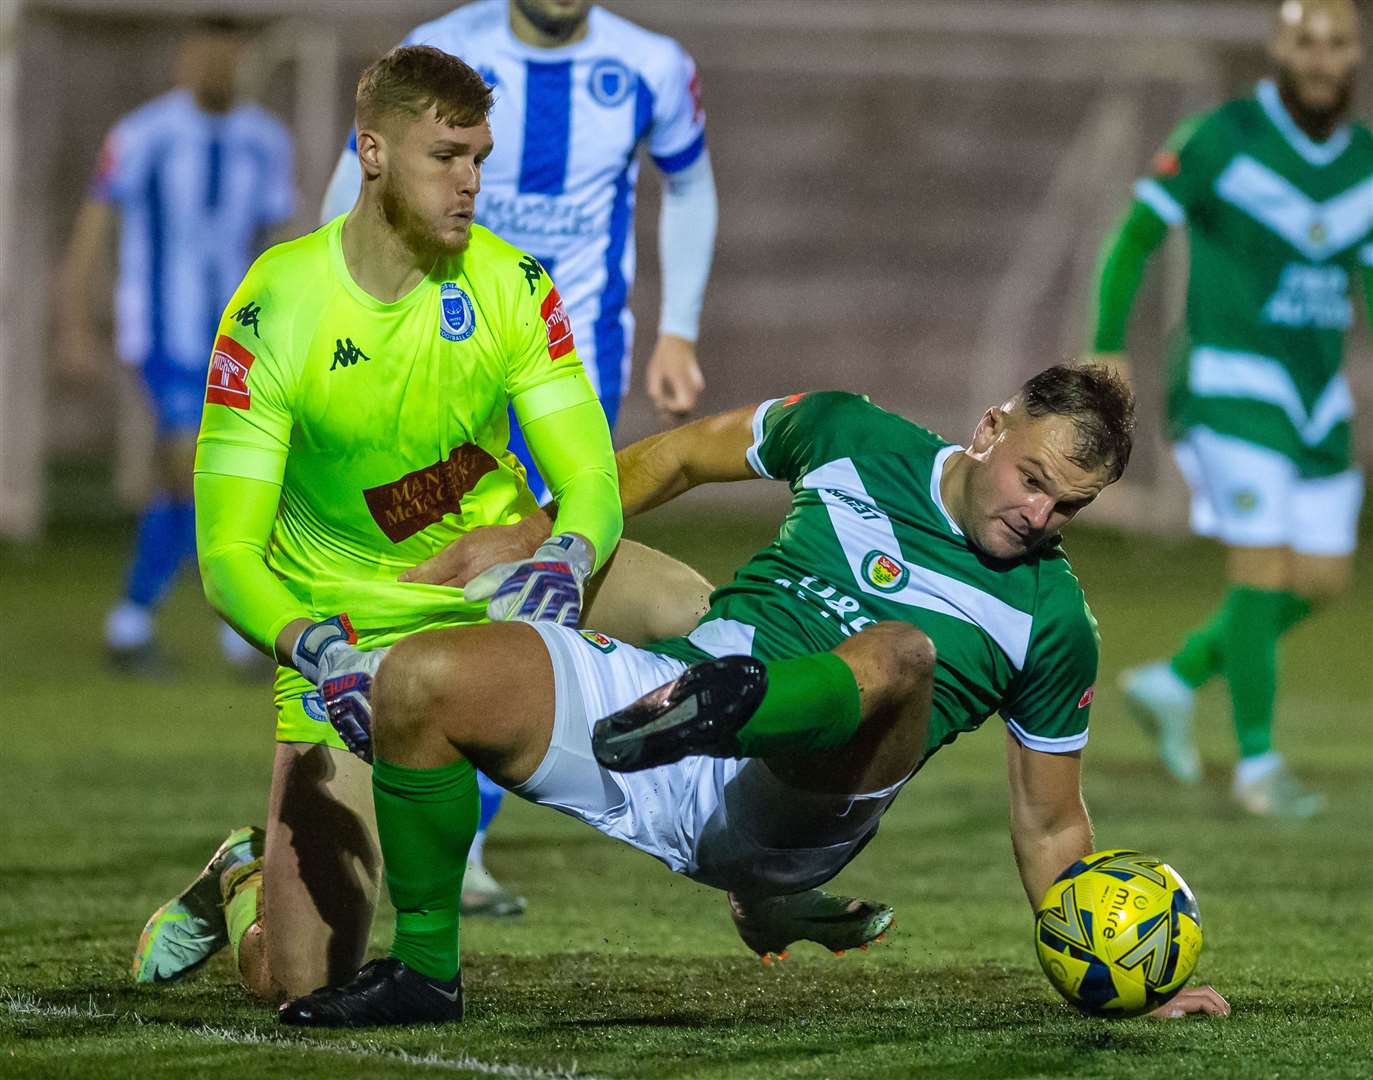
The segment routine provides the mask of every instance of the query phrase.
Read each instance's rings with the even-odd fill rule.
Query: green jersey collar
[[[1313,166],[1322,167],[1329,165],[1342,155],[1349,145],[1351,137],[1348,123],[1339,126],[1324,142],[1316,142],[1301,130],[1283,105],[1277,86],[1272,79],[1264,79],[1257,84],[1256,97],[1266,116],[1284,139],[1300,157]]]
[[[963,532],[949,513],[945,505],[940,488],[944,466],[952,455],[963,450],[963,447],[956,445],[948,445],[939,450],[934,459],[930,484],[931,499],[948,524],[953,533],[960,537],[964,536]]]
[[[432,287],[436,272],[442,271],[444,260],[440,260],[411,290],[397,300],[387,303],[373,296],[358,285],[349,271],[342,247],[342,228],[347,215],[343,215],[324,226],[329,232],[328,240],[331,266],[339,283],[354,301],[366,309],[375,312],[396,312],[404,310],[418,301],[426,293],[426,287]]]

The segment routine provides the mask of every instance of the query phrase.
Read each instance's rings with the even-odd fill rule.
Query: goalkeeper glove
[[[593,568],[592,550],[588,542],[576,534],[564,533],[552,537],[538,548],[529,559],[495,565],[472,579],[464,589],[465,598],[476,601],[488,600],[487,615],[493,621],[552,621],[571,628],[576,625],[580,615],[583,587]]]
[[[372,714],[370,696],[373,679],[388,649],[365,651],[355,648],[356,635],[346,613],[327,620],[313,624],[301,633],[292,651],[292,660],[297,670],[319,688],[330,723],[349,750],[366,762],[372,761],[371,732]]]

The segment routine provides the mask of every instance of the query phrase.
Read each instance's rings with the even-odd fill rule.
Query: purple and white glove
[[[372,713],[370,699],[373,679],[388,649],[365,651],[355,648],[356,635],[346,613],[309,626],[297,640],[292,652],[292,660],[297,670],[319,688],[330,723],[349,750],[369,764],[372,760],[371,731]]]
[[[574,628],[580,616],[584,583],[594,569],[590,543],[575,534],[563,533],[552,537],[538,548],[529,559],[495,565],[473,578],[464,588],[465,598],[475,601],[488,600],[487,615],[493,621],[550,621]]]

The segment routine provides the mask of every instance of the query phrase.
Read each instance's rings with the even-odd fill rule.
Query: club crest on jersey
[[[605,107],[615,107],[627,98],[634,85],[634,79],[627,68],[617,60],[607,58],[597,61],[592,67],[589,78],[588,89],[595,101]]]
[[[575,347],[570,319],[567,314],[561,297],[556,287],[551,288],[541,304],[541,315],[544,320],[546,327],[549,354],[551,359],[556,360],[571,352]]]
[[[302,695],[300,700],[304,712],[311,720],[328,724],[329,720],[322,695],[317,691],[311,691]]]
[[[439,331],[442,338],[451,341],[462,341],[471,336],[475,329],[475,313],[473,305],[467,293],[453,282],[443,282],[440,287],[440,320]]]
[[[250,368],[255,360],[254,354],[228,335],[221,334],[217,337],[212,355],[206,389],[205,402],[246,410],[250,408],[250,390],[247,383]]]
[[[908,568],[900,561],[878,550],[872,550],[864,558],[862,568],[863,577],[874,587],[883,592],[892,593],[897,592],[904,588],[910,576]]]
[[[578,630],[579,635],[592,647],[603,653],[610,653],[616,650],[616,642],[601,632],[589,630]]]

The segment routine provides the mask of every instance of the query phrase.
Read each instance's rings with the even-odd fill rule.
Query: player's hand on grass
[[[553,537],[538,547],[530,558],[496,565],[473,578],[464,588],[466,599],[474,601],[487,600],[487,616],[494,621],[550,621],[574,627],[579,619],[584,585],[593,568],[594,554],[589,543],[577,534],[564,533]]]
[[[549,538],[552,520],[541,510],[514,524],[480,526],[462,535],[430,558],[401,574],[399,581],[463,588],[478,574],[502,563],[512,563],[529,558],[541,543]]]
[[[292,650],[291,658],[296,670],[319,688],[331,724],[349,750],[370,764],[372,758],[371,735],[372,715],[370,697],[373,677],[384,655],[384,650],[369,652],[356,648],[356,634],[346,613],[311,624],[301,632]]]
[[[659,339],[646,368],[646,390],[661,417],[667,420],[682,420],[694,410],[704,386],[704,379],[698,364],[694,342],[674,335],[664,334]]]
[[[1155,1019],[1176,1019],[1191,1015],[1216,1016],[1229,1016],[1231,1011],[1229,1002],[1209,985],[1184,988],[1164,1005],[1147,1015]]]

